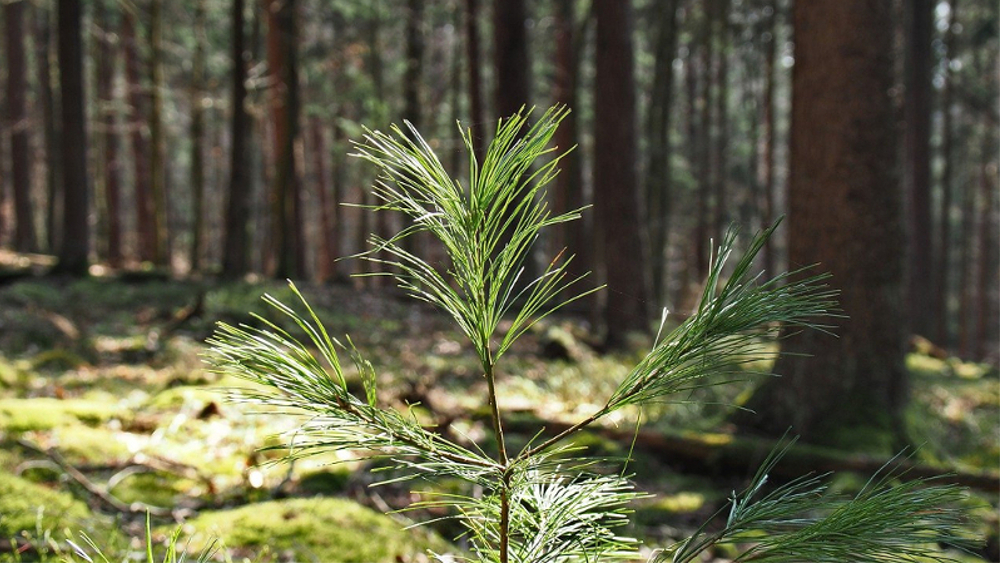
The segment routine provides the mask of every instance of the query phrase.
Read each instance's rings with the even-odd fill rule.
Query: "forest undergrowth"
[[[302,420],[225,401],[225,390],[238,383],[208,371],[201,357],[215,321],[242,322],[265,310],[258,297],[266,292],[286,301],[293,297],[285,284],[94,278],[85,280],[26,279],[0,287],[0,561],[56,560],[75,557],[67,541],[86,531],[113,560],[141,548],[145,514],[152,513],[155,537],[166,539],[179,521],[193,551],[218,538],[221,548],[215,557],[229,560],[421,561],[427,548],[439,550],[458,534],[452,521],[400,532],[400,524],[437,517],[434,506],[415,512],[392,513],[431,492],[441,493],[463,484],[446,480],[421,493],[420,482],[370,488],[374,480],[391,478],[391,473],[369,473],[376,463],[346,454],[304,458],[289,465],[273,463],[289,452],[279,447]],[[705,389],[690,401],[647,411],[640,434],[635,435],[636,413],[626,411],[610,425],[580,434],[575,441],[600,456],[631,457],[640,490],[655,495],[635,501],[630,533],[644,540],[651,550],[688,535],[746,483],[774,443],[735,435],[725,422],[728,409],[749,391],[751,383]],[[491,430],[476,358],[445,318],[425,306],[405,301],[393,290],[334,285],[302,288],[332,334],[348,334],[379,369],[381,400],[416,413],[423,423],[488,444]],[[1000,466],[1000,384],[995,367],[912,352],[908,359],[914,389],[907,419],[916,446],[912,461],[936,470],[980,478],[983,484],[970,501],[982,527],[969,532],[989,538],[980,555],[958,554],[967,560],[997,560],[996,468]],[[509,413],[512,444],[532,438],[517,431],[577,419],[610,393],[648,343],[635,342],[635,352],[605,355],[591,345],[592,332],[586,321],[563,316],[536,327],[509,353],[509,374],[497,391]],[[794,461],[887,459],[891,452],[807,449]],[[840,472],[833,487],[847,492],[863,485],[867,476]],[[378,540],[369,551],[348,548],[361,530]]]

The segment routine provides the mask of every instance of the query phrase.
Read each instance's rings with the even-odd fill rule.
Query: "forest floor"
[[[406,524],[443,514],[414,512],[383,514],[423,498],[426,490],[461,491],[461,482],[414,482],[372,487],[392,474],[369,472],[376,464],[348,451],[279,463],[303,418],[290,413],[269,412],[228,399],[228,391],[242,383],[209,371],[202,357],[216,322],[254,322],[250,313],[269,314],[260,297],[265,291],[290,304],[295,299],[287,286],[273,282],[226,283],[140,278],[68,280],[33,278],[8,281],[0,290],[0,561],[74,559],[67,538],[82,546],[84,532],[115,562],[140,548],[147,509],[159,539],[181,524],[182,543],[195,551],[215,538],[222,547],[215,557],[235,561],[422,561],[428,548],[439,552],[462,549],[448,542],[459,534],[452,521],[404,531]],[[430,424],[445,423],[466,436],[488,442],[486,391],[474,356],[446,318],[391,291],[368,292],[340,286],[302,288],[333,336],[347,334],[378,370],[383,402],[412,410]],[[643,539],[650,550],[669,546],[715,513],[744,484],[773,443],[734,436],[725,417],[755,383],[751,380],[703,391],[680,404],[659,407],[643,413],[643,435],[664,438],[637,442],[629,466],[639,489],[654,495],[637,502],[628,533]],[[1000,466],[1000,382],[996,368],[914,353],[907,359],[914,387],[907,418],[917,448],[914,463],[972,477],[970,534],[990,539],[981,556],[997,561],[997,470]],[[593,411],[642,355],[638,341],[634,352],[604,356],[590,346],[586,322],[562,318],[536,327],[505,360],[499,396],[521,443],[544,426],[575,420]],[[629,455],[636,413],[618,419],[616,428],[581,435],[577,442],[596,455],[623,459]],[[796,465],[818,460],[867,460],[888,458],[887,452],[808,450]],[[866,475],[844,472],[833,477],[832,489],[848,493],[865,483]]]

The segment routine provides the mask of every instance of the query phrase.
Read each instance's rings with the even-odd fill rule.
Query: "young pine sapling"
[[[332,338],[300,292],[301,312],[266,295],[264,300],[299,326],[305,341],[261,318],[263,328],[221,324],[211,341],[214,367],[262,386],[242,398],[310,415],[295,443],[298,456],[340,449],[361,450],[388,460],[408,477],[434,480],[452,476],[478,486],[483,495],[445,495],[432,502],[450,506],[465,530],[471,548],[468,561],[532,563],[635,560],[640,542],[622,534],[632,500],[642,496],[623,473],[602,473],[566,439],[618,410],[666,401],[690,390],[730,382],[734,367],[753,354],[755,340],[775,333],[779,326],[812,328],[835,307],[834,292],[825,286],[822,277],[788,273],[765,280],[754,273],[753,262],[775,227],[758,234],[729,271],[736,234],[732,229],[718,245],[697,311],[668,335],[658,335],[649,353],[628,374],[600,409],[565,431],[545,440],[539,435],[518,451],[512,450],[504,434],[502,405],[497,398],[498,365],[515,341],[535,323],[595,289],[579,289],[581,278],[569,275],[570,257],[557,257],[533,280],[522,279],[534,245],[544,228],[579,218],[579,210],[554,215],[546,204],[544,188],[555,177],[560,156],[549,144],[567,109],[556,106],[531,122],[523,112],[499,122],[482,162],[476,159],[470,132],[462,131],[470,169],[467,186],[450,176],[430,146],[413,127],[367,132],[356,153],[382,173],[373,190],[381,203],[376,210],[402,212],[410,225],[388,239],[372,236],[368,259],[385,263],[401,289],[449,314],[475,350],[485,383],[497,454],[491,457],[475,444],[453,441],[378,400],[375,368],[350,341]],[[717,544],[739,544],[738,560],[836,562],[857,560],[913,561],[924,556],[936,558],[936,542],[955,542],[960,535],[961,513],[953,508],[964,492],[955,487],[915,481],[898,484],[886,474],[874,479],[852,499],[832,499],[819,477],[805,477],[768,490],[767,475],[785,450],[781,449],[770,456],[746,490],[732,496],[727,509],[685,541],[653,557],[687,563]],[[444,273],[404,247],[400,241],[421,231],[435,236],[447,253],[450,265]],[[361,377],[364,395],[350,393],[340,354],[347,353]]]

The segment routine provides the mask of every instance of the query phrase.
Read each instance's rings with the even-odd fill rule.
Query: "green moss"
[[[62,372],[74,370],[89,363],[79,355],[69,350],[61,348],[55,348],[38,353],[32,361],[32,366],[34,370],[45,372]]]
[[[920,377],[929,377],[940,376],[947,372],[949,367],[948,363],[943,360],[922,354],[914,353],[909,353],[906,358],[906,366],[909,372],[914,375]]]
[[[6,473],[0,473],[0,536],[5,538],[20,535],[24,532],[32,533],[39,530],[55,530],[69,527],[78,528],[86,521],[93,517],[86,505],[68,493],[51,490],[45,487]]]
[[[646,503],[636,508],[635,517],[636,523],[647,526],[667,523],[677,520],[675,516],[697,512],[705,506],[706,498],[702,493],[683,491],[672,495],[659,496],[652,502]]]
[[[323,470],[311,472],[302,476],[297,487],[302,493],[309,494],[332,494],[342,492],[346,489],[347,484],[351,474],[350,470],[344,465],[336,465]]]
[[[104,428],[87,426],[76,424],[64,425],[53,430],[50,439],[64,457],[72,463],[107,463],[127,459],[131,453],[123,442],[112,432]]]
[[[218,538],[224,546],[240,556],[246,556],[255,561],[267,561],[287,558],[298,561],[321,561],[327,563],[387,563],[416,560],[429,548],[439,552],[453,550],[445,541],[422,530],[403,530],[401,525],[388,517],[348,500],[333,498],[300,498],[253,504],[234,509],[203,513],[187,523],[193,537],[191,549],[196,551],[213,538]]]
[[[125,503],[142,502],[153,506],[168,507],[174,506],[179,498],[193,483],[178,476],[160,472],[148,472],[133,475],[117,483],[111,492]]]
[[[65,425],[81,422],[93,425],[109,420],[117,414],[117,407],[104,402],[84,400],[60,400],[52,398],[33,398],[31,399],[0,399],[0,428],[13,432],[22,432],[34,430],[46,430]]]

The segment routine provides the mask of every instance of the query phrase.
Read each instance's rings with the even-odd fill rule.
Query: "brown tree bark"
[[[666,286],[668,258],[667,253],[672,193],[671,189],[672,177],[670,135],[673,106],[673,92],[674,78],[673,63],[677,49],[677,14],[679,2],[675,0],[666,0],[658,3],[656,12],[652,22],[656,32],[654,78],[648,122],[648,157],[646,191],[651,264],[652,268],[652,297],[654,306],[663,306],[666,301]]]
[[[297,5],[295,0],[264,0],[267,29],[267,58],[270,81],[270,104],[273,123],[273,142],[275,157],[275,171],[271,189],[273,251],[276,255],[276,268],[274,275],[280,278],[290,278],[305,275],[305,259],[300,190],[299,168],[295,149],[299,136],[299,92],[297,64]]]
[[[98,45],[97,76],[97,92],[101,126],[104,144],[103,165],[103,191],[107,224],[107,261],[111,267],[120,267],[123,261],[123,252],[120,191],[121,187],[121,180],[118,133],[113,86],[117,51],[115,47],[116,38],[112,31],[111,20],[104,2],[95,2],[95,18],[100,29]]]
[[[530,60],[528,51],[527,12],[525,0],[494,0],[494,49],[495,83],[494,116],[499,117],[508,117],[516,113],[523,106],[531,106],[530,91]]]
[[[578,33],[574,0],[558,0],[556,7],[555,37],[556,43],[555,80],[553,86],[553,97],[556,103],[568,106],[572,110],[564,119],[555,134],[555,143],[560,152],[570,150],[579,140],[578,82],[581,32]],[[589,215],[576,221],[559,225],[553,231],[550,252],[553,256],[565,248],[575,257],[571,266],[574,274],[581,275],[593,269],[591,263],[591,244],[587,239]],[[556,213],[582,208],[585,204],[580,149],[575,149],[561,160],[561,172],[555,179],[553,206]]]
[[[89,228],[88,224],[89,198],[88,175],[86,163],[87,139],[85,128],[83,69],[81,29],[82,21],[82,8],[80,0],[58,0],[58,58],[60,77],[62,133],[63,137],[62,152],[64,170],[63,179],[64,210],[63,239],[60,245],[55,273],[83,276],[87,275],[89,264]]]
[[[613,347],[623,345],[628,332],[647,330],[645,272],[640,227],[636,170],[637,154],[636,114],[632,28],[632,7],[630,1],[596,2],[595,9],[597,28],[596,39],[594,192],[596,209],[602,225],[604,244],[604,260],[608,290],[604,318],[607,330],[606,345]]]
[[[192,234],[190,252],[190,268],[192,272],[200,271],[202,264],[201,260],[204,243],[205,218],[204,213],[205,183],[205,164],[204,160],[205,144],[205,110],[202,99],[205,94],[205,63],[207,38],[205,34],[206,0],[197,0],[195,4],[194,23],[195,47],[192,66],[191,83],[191,162]]]
[[[478,22],[479,14],[479,0],[465,0],[465,26],[470,114],[469,121],[466,126],[472,129],[473,145],[473,150],[479,163],[484,158],[485,150],[483,132],[486,128],[484,104],[482,90],[480,43],[479,26]]]
[[[247,140],[250,130],[246,104],[247,92],[246,88],[247,68],[244,22],[244,0],[233,0],[231,11],[232,31],[231,118],[230,174],[227,195],[223,248],[222,275],[228,278],[237,278],[248,272],[249,249],[248,244],[251,187]]]
[[[973,357],[980,361],[986,360],[989,343],[994,343],[994,327],[997,321],[997,312],[991,305],[991,283],[996,273],[998,263],[997,252],[998,246],[994,236],[994,205],[998,182],[998,167],[996,157],[996,145],[993,141],[995,132],[986,131],[979,172],[980,201],[977,239],[978,255],[978,271],[976,285],[975,332],[976,336],[973,351]]]
[[[155,265],[169,266],[170,254],[168,219],[168,200],[166,184],[166,142],[163,121],[163,99],[166,86],[163,64],[163,0],[151,0],[149,21],[150,27],[150,111],[149,115],[150,149],[150,196],[152,200],[151,229],[155,236],[155,245],[152,260]]]
[[[906,20],[905,120],[905,149],[904,184],[908,198],[908,234],[907,305],[911,331],[924,336],[932,334],[935,321],[932,317],[932,265],[933,243],[930,193],[930,178],[931,54],[932,26],[934,3],[930,0],[908,0],[904,5]]]
[[[728,51],[730,34],[729,13],[730,0],[712,0],[714,15],[713,43],[716,54],[714,81],[716,86],[714,119],[715,123],[715,131],[712,156],[714,213],[713,218],[713,237],[715,241],[721,241],[728,227],[728,212],[727,205],[729,194],[729,172],[728,155],[729,125]]]
[[[775,220],[775,183],[774,179],[775,163],[775,85],[775,67],[777,36],[777,0],[769,0],[768,5],[772,11],[766,21],[764,44],[764,87],[762,129],[762,161],[760,169],[761,175],[760,181],[763,198],[761,202],[761,221],[764,226],[771,225]],[[766,277],[770,278],[776,274],[774,241],[769,241],[762,250],[762,265]]]
[[[712,35],[714,15],[713,3],[702,3],[702,19],[699,33],[702,44],[699,50],[699,82],[701,87],[697,101],[700,131],[698,137],[696,178],[697,186],[697,222],[694,236],[696,277],[699,282],[707,276],[710,249],[709,245],[711,236],[710,223],[712,188],[711,153],[712,139],[711,130],[712,88],[711,71],[715,57],[714,43]]]
[[[141,261],[154,261],[156,257],[157,238],[154,220],[154,201],[152,196],[150,162],[150,146],[148,134],[147,109],[147,99],[145,89],[142,83],[142,69],[143,63],[140,56],[136,26],[137,16],[133,9],[124,9],[121,25],[121,38],[124,51],[127,94],[129,109],[128,126],[134,166],[134,192],[138,241],[138,256]]]
[[[336,200],[331,201],[327,179],[328,173],[327,161],[328,155],[328,149],[322,120],[314,114],[309,120],[311,141],[311,150],[313,157],[313,172],[315,176],[315,186],[317,191],[321,228],[321,232],[317,265],[317,277],[319,281],[324,282],[332,278],[337,256],[336,251],[337,242],[336,229],[340,226],[334,223],[334,211],[330,208],[337,204]]]
[[[37,250],[37,245],[30,197],[31,185],[31,158],[29,128],[26,99],[28,89],[25,45],[26,35],[25,18],[26,0],[12,0],[4,3],[3,8],[7,70],[6,91],[6,113],[7,131],[10,140],[11,172],[10,178],[14,202],[14,218],[15,228],[13,246],[17,251],[32,252]]]
[[[902,321],[903,273],[903,236],[893,105],[890,96],[892,82],[891,3],[835,0],[816,0],[794,5],[795,59],[792,80],[792,109],[789,204],[789,263],[797,266],[814,263],[832,275],[831,285],[841,290],[840,303],[846,318],[838,322],[837,338],[812,330],[783,341],[783,353],[773,370],[783,377],[770,379],[759,388],[747,405],[758,414],[747,416],[745,422],[776,435],[789,429],[811,442],[855,441],[863,430],[901,431],[899,416],[906,399]]]
[[[61,159],[60,136],[56,128],[57,100],[53,85],[52,45],[51,34],[52,11],[49,6],[34,6],[35,56],[39,106],[41,113],[42,134],[45,151],[47,208],[45,217],[46,231],[46,244],[48,251],[54,253],[61,238],[59,234],[62,202],[61,187]]]
[[[406,37],[406,66],[403,81],[403,89],[404,105],[403,118],[411,122],[416,128],[420,129],[422,125],[421,83],[423,72],[424,43],[423,26],[424,0],[407,0],[406,21],[405,33]]]

